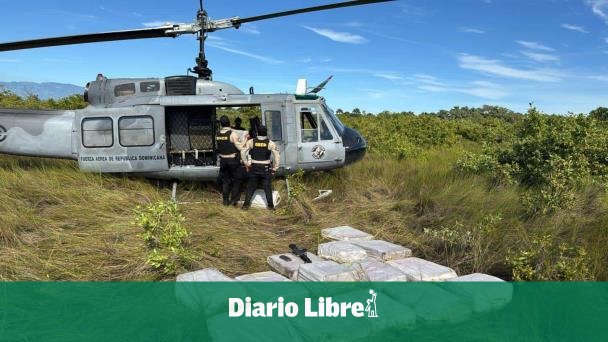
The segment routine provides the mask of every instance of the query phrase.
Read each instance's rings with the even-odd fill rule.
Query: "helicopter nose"
[[[345,165],[352,164],[360,160],[365,156],[367,148],[367,143],[366,141],[359,132],[351,128],[346,127],[343,136],[343,142],[346,152]]]

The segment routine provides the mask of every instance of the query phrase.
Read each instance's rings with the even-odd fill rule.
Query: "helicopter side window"
[[[140,85],[140,92],[144,93],[157,92],[160,90],[160,82],[156,81],[152,81],[150,82],[141,82]]]
[[[130,83],[126,84],[123,84],[116,86],[114,90],[114,94],[116,97],[120,97],[125,96],[134,95],[136,91],[135,84],[136,83]]]
[[[321,134],[321,140],[325,140],[323,141],[330,140],[334,140],[333,136],[325,120],[321,120],[321,131],[320,136]]]
[[[283,140],[282,134],[282,130],[281,111],[265,111],[264,115],[266,128],[267,126],[269,130],[269,136],[270,140],[275,141],[279,141]]]
[[[302,142],[318,142],[319,140],[318,114],[310,111],[301,111],[301,134]]]
[[[82,121],[82,143],[85,148],[105,148],[113,146],[114,142],[113,139],[113,123],[111,118],[106,117],[102,118],[87,118]]]
[[[119,140],[121,145],[125,147],[150,146],[154,144],[154,124],[152,116],[137,116],[135,117],[123,117],[119,119]]]

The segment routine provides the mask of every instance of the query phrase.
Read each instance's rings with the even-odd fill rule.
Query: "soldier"
[[[242,119],[239,117],[238,116],[235,120],[235,124],[232,128],[235,130],[241,131],[245,131],[247,130],[243,127],[242,126]]]
[[[249,178],[247,186],[246,198],[242,209],[248,209],[251,205],[252,198],[260,179],[262,181],[269,209],[274,211],[274,205],[272,193],[272,178],[279,167],[280,157],[277,146],[267,137],[267,128],[261,125],[258,129],[258,138],[249,140],[240,154],[249,172]]]
[[[216,135],[217,149],[217,153],[220,159],[220,178],[222,182],[222,187],[223,203],[225,206],[232,205],[236,205],[240,199],[241,191],[241,186],[244,176],[240,158],[240,154],[243,149],[243,144],[240,140],[238,134],[232,131],[230,127],[230,120],[226,115],[220,118],[221,131]]]

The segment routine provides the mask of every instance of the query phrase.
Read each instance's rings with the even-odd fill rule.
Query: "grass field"
[[[379,238],[411,247],[416,255],[450,266],[462,273],[477,271],[486,272],[510,279],[512,272],[506,256],[525,254],[527,248],[536,246],[533,241],[538,236],[548,235],[563,243],[585,247],[585,266],[591,279],[608,280],[605,267],[608,256],[605,246],[608,242],[608,207],[604,193],[591,188],[579,189],[584,194],[570,210],[531,219],[523,215],[517,186],[491,187],[483,176],[460,176],[452,166],[463,150],[452,148],[428,151],[424,157],[411,160],[399,160],[372,155],[355,165],[335,172],[307,174],[303,182],[307,190],[300,199],[284,205],[277,213],[256,210],[246,211],[221,206],[220,195],[211,184],[181,184],[179,190],[180,211],[187,218],[184,225],[191,233],[188,249],[193,252],[194,262],[181,271],[213,266],[232,276],[266,269],[266,256],[286,251],[291,242],[316,251],[322,228],[349,225],[371,232]],[[0,246],[0,280],[68,280],[89,281],[153,280],[172,279],[170,275],[162,275],[146,264],[147,249],[141,237],[142,229],[132,223],[135,207],[170,198],[171,187],[148,180],[118,176],[80,173],[73,162],[0,156]],[[550,247],[537,267],[556,267],[542,264],[565,262]],[[318,189],[333,189],[335,195],[315,204],[310,200]],[[276,180],[275,186],[286,199],[284,180]]]
[[[137,206],[150,208],[171,198],[171,186],[140,178],[80,173],[75,162],[0,156],[0,280],[93,280],[97,281],[170,280],[177,273],[213,266],[232,276],[268,269],[265,262],[267,256],[288,251],[288,244],[295,243],[315,252],[323,228],[348,225],[373,233],[378,238],[411,247],[415,255],[455,268],[459,273],[486,272],[506,279],[543,281],[550,280],[608,280],[608,122],[608,108],[599,108],[586,115],[559,116],[542,114],[534,108],[524,115],[500,107],[484,106],[480,108],[456,107],[448,111],[415,115],[409,112],[372,115],[340,114],[345,124],[360,131],[370,144],[368,156],[359,163],[333,172],[313,173],[291,181],[293,189],[304,189],[301,195],[284,203],[276,213],[254,210],[247,212],[221,206],[220,195],[213,184],[181,184],[179,188],[179,210],[184,217],[183,227],[190,232],[183,254],[190,257],[174,272],[162,272],[150,263],[150,244],[143,238],[144,227],[135,223]],[[0,91],[0,108],[82,108],[86,105],[80,96],[43,101],[34,96],[23,98],[6,91]],[[335,194],[319,202],[311,202],[319,189],[333,189]],[[276,180],[275,187],[287,199],[285,180]],[[246,108],[238,112],[244,117],[252,113]]]

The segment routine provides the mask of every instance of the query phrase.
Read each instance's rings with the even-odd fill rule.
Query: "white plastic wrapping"
[[[368,256],[365,250],[348,242],[340,241],[331,242],[318,245],[318,255],[323,258],[341,263],[355,263],[363,260]]]
[[[376,258],[380,260],[387,261],[407,258],[412,255],[412,251],[408,248],[398,245],[384,241],[378,240],[369,240],[367,241],[352,241],[351,243],[357,246],[362,248],[366,251],[368,256]]]
[[[304,264],[300,266],[298,274],[298,281],[310,281],[333,282],[349,282],[356,281],[355,272],[350,268],[332,261],[323,261],[309,264]]]
[[[289,319],[270,319],[260,318],[256,319],[248,318],[231,318],[226,314],[222,314],[208,319],[207,326],[212,341],[217,342],[224,341],[228,342],[241,341],[273,341],[279,336],[289,336],[288,341],[302,341],[306,340],[302,336],[290,323]],[[230,329],[228,327],[235,327]]]
[[[291,280],[277,273],[270,271],[258,273],[243,275],[235,278],[236,280],[246,282],[290,282]]]
[[[256,190],[252,198],[251,207],[254,208],[262,209],[266,209],[268,206],[266,199],[265,192],[262,190]],[[281,201],[281,199],[280,195],[278,191],[275,191],[272,193],[274,205],[275,207],[279,205]]]
[[[337,241],[347,241],[370,240],[374,239],[372,235],[356,229],[349,226],[341,226],[322,230],[322,236],[325,238]]]
[[[471,308],[462,300],[457,296],[449,292],[434,284],[419,284],[408,285],[407,290],[403,290],[399,287],[387,287],[382,290],[396,301],[413,309],[424,324],[460,323],[468,319],[471,314]]]
[[[375,260],[372,261],[366,261],[352,265],[352,267],[356,274],[358,280],[366,282],[407,282],[407,276],[399,270],[385,263]]]
[[[457,276],[456,272],[450,268],[436,264],[432,262],[417,258],[406,258],[397,260],[389,261],[388,264],[398,269],[407,275],[408,281],[431,281],[436,282],[445,281],[449,279],[456,278]]]
[[[290,253],[275,255],[268,257],[267,262],[271,270],[272,270],[292,280],[297,280],[297,276],[298,270],[301,265],[305,263],[302,259]],[[323,260],[311,253],[306,253],[307,256],[313,263],[321,261]]]
[[[413,309],[396,301],[386,294],[382,292],[374,291],[376,294],[376,313],[378,317],[372,318],[368,317],[369,312],[365,311],[365,317],[369,318],[367,321],[371,324],[373,332],[381,332],[390,329],[411,329],[415,327],[416,321],[416,314]],[[369,304],[373,305],[371,302],[371,296],[370,292],[365,290],[361,290],[334,296],[333,300],[337,302],[347,302],[357,301],[367,305],[367,300],[370,300]],[[382,314],[387,312],[398,313],[394,315]]]
[[[447,281],[452,282],[505,282],[505,281],[499,278],[490,275],[478,273],[474,273],[476,274],[473,274],[462,276],[455,278],[447,280]]]
[[[235,280],[225,275],[216,269],[212,268],[207,268],[209,269],[205,269],[193,272],[178,275],[176,281],[179,282],[230,282]]]
[[[332,318],[324,318],[320,319],[301,319],[291,321],[295,330],[299,332],[304,337],[306,341],[367,341],[375,333],[371,321],[376,319],[344,319],[340,321],[340,329],[337,329],[331,322]],[[270,339],[270,341],[276,340],[276,336],[274,339]],[[351,298],[348,302],[352,301]]]
[[[448,280],[448,281],[462,284],[451,284],[445,287],[447,290],[460,297],[465,299],[466,303],[470,303],[472,310],[479,313],[499,309],[511,302],[513,295],[513,288],[512,284],[506,282],[499,278],[484,274],[477,273]],[[494,283],[487,286],[475,286],[464,284],[471,282],[490,282]]]
[[[218,300],[228,295],[235,296],[246,296],[247,292],[243,286],[233,286],[225,291],[217,291],[210,293],[206,289],[205,283],[214,282],[235,282],[235,280],[228,277],[223,274],[216,269],[211,268],[189,273],[178,275],[175,287],[175,293],[176,299],[184,305],[192,310],[203,313],[206,315],[213,315],[227,310],[222,300]]]

